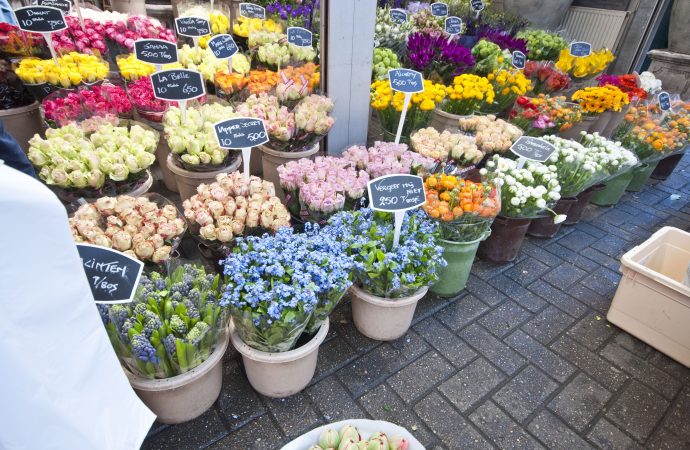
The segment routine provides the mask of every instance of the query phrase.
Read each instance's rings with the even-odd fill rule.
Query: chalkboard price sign
[[[178,54],[176,44],[164,40],[156,39],[142,39],[134,41],[134,51],[135,55],[138,60],[152,64],[161,65],[174,63],[178,61]]]
[[[287,27],[287,38],[289,43],[301,47],[312,47],[313,43],[313,36],[312,32],[304,28],[298,27]]]
[[[586,42],[573,42],[570,47],[570,55],[577,57],[588,57],[591,53],[591,44]]]
[[[521,70],[525,68],[526,62],[526,55],[522,52],[518,50],[517,50],[512,53],[512,64],[516,69],[520,69]]]
[[[471,0],[471,7],[475,12],[479,12],[483,10],[484,10],[485,6],[482,0]]]
[[[407,13],[404,10],[400,9],[391,9],[389,13],[392,21],[397,24],[400,25],[404,24],[408,19]]]
[[[205,91],[203,79],[201,73],[192,70],[182,69],[171,69],[153,73],[151,77],[155,97],[162,100],[173,101],[191,100],[205,95]]]
[[[664,91],[658,94],[658,100],[660,108],[664,111],[668,111],[672,108],[670,95],[666,92]]]
[[[140,261],[112,249],[88,244],[76,244],[90,288],[96,303],[113,304],[131,302],[136,292],[136,288],[143,270],[144,264]]]
[[[522,136],[509,148],[512,152],[522,158],[534,161],[545,162],[557,150],[554,146],[548,142],[542,139],[532,137]]]
[[[431,4],[431,11],[433,16],[440,17],[444,17],[448,15],[448,5],[445,3],[440,2],[436,2]]]
[[[24,31],[39,33],[50,33],[66,29],[67,27],[62,11],[58,8],[43,6],[29,6],[13,10],[20,29]]]
[[[239,50],[232,36],[228,34],[220,34],[215,36],[208,42],[208,46],[216,57],[216,58],[223,59],[232,57]]]
[[[42,6],[51,7],[59,9],[65,13],[70,12],[72,5],[71,0],[37,0],[35,4],[38,6]]]
[[[452,16],[445,19],[445,30],[447,34],[452,35],[462,34],[462,19],[456,16]]]
[[[254,118],[241,117],[243,118],[236,118],[223,121],[214,124],[214,128],[217,140],[221,148],[232,149],[252,148],[264,144],[269,141],[266,129],[263,120]]]
[[[183,36],[194,37],[199,37],[211,34],[210,25],[208,20],[200,17],[183,17],[175,19],[178,34]]]
[[[368,191],[372,209],[381,211],[392,212],[400,212],[410,210],[416,208],[425,204],[426,200],[423,181],[421,177],[410,175],[387,175],[368,182]]]
[[[424,91],[424,87],[422,74],[413,70],[407,69],[391,69],[389,72],[389,79],[390,85],[393,90],[405,93],[418,93]]]
[[[249,3],[240,3],[239,9],[241,17],[250,18],[257,18],[265,21],[266,14],[265,16],[265,8],[255,4]]]

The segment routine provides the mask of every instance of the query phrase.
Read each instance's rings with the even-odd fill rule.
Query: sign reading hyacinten
[[[232,149],[252,148],[264,144],[269,140],[263,119],[253,118],[241,117],[243,118],[235,118],[219,122],[214,125],[214,130],[218,143],[221,148]]]
[[[304,28],[298,27],[287,27],[287,35],[288,43],[301,47],[313,47],[313,36],[312,32]]]
[[[191,100],[205,95],[204,81],[201,73],[192,70],[182,69],[170,69],[151,74],[151,80],[155,97],[162,100],[173,101]]]
[[[545,140],[533,137],[522,136],[509,148],[512,152],[522,158],[529,160],[541,162],[545,162],[557,150],[554,146]]]
[[[400,9],[391,9],[389,13],[392,21],[397,24],[400,25],[404,24],[408,19],[407,13],[404,10]]]
[[[159,65],[174,63],[178,61],[178,54],[176,44],[164,40],[156,39],[141,39],[134,42],[134,51],[136,59],[152,64]]]
[[[438,2],[431,4],[431,11],[433,16],[439,17],[443,17],[447,16],[449,11],[448,6],[446,3]]]
[[[239,51],[238,47],[235,42],[232,36],[228,34],[220,34],[215,36],[208,41],[208,46],[214,54],[216,58],[223,59],[231,57]]]
[[[389,72],[389,81],[390,85],[393,90],[405,93],[418,93],[424,91],[423,77],[421,73],[410,69],[391,69]]]
[[[250,3],[240,3],[239,9],[240,13],[240,16],[247,18],[257,18],[265,21],[266,14],[265,16],[265,10],[262,6]]]
[[[136,288],[143,270],[144,264],[140,261],[130,257],[121,252],[108,248],[87,244],[76,244],[90,288],[96,303],[113,304],[131,302],[136,292]]]
[[[71,0],[38,0],[34,3],[38,6],[44,6],[51,7],[59,9],[65,13],[70,12],[72,5]]]
[[[63,13],[60,9],[46,6],[29,6],[13,10],[20,30],[37,33],[50,33],[62,30],[67,28]]]
[[[178,34],[183,36],[192,37],[199,37],[211,34],[210,24],[208,20],[200,17],[183,17],[175,19]]]
[[[389,175],[378,178],[369,182],[368,187],[368,191],[372,209],[387,212],[405,211],[413,209],[423,205],[426,201],[423,179],[417,175]]]

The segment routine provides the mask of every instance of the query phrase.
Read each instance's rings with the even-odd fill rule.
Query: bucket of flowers
[[[446,87],[446,92],[441,98],[434,110],[433,117],[430,124],[439,131],[443,131],[447,129],[455,130],[458,125],[458,120],[487,109],[495,100],[495,94],[493,86],[488,78],[472,74],[463,74],[453,78],[452,84]]]
[[[431,158],[409,150],[407,144],[397,144],[390,142],[386,142],[376,141],[372,147],[367,148],[364,146],[353,146],[349,148],[343,153],[342,158],[352,162],[358,170],[366,171],[369,175],[370,180],[386,175],[395,174],[418,174],[431,171],[438,164],[435,160]]]
[[[404,60],[405,66],[422,73],[425,79],[438,83],[446,85],[451,83],[454,77],[470,71],[475,61],[470,50],[456,41],[451,40],[443,33],[436,33],[416,32],[409,35],[406,54]]]
[[[622,91],[619,87],[612,85],[606,85],[595,87],[589,87],[576,91],[572,96],[572,100],[581,106],[586,121],[590,121],[590,125],[587,131],[591,134],[595,132],[600,133],[606,128],[611,117],[608,113],[621,112],[630,102],[628,95]]]
[[[564,138],[580,139],[582,116],[581,109],[578,104],[567,102],[564,96],[553,97],[543,94],[533,97],[520,96],[510,114],[510,122],[521,128],[527,136],[540,136],[559,133]]]

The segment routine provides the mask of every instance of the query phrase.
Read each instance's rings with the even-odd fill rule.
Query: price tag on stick
[[[239,8],[240,16],[251,19],[252,18],[257,18],[263,20],[266,18],[265,10],[262,6],[251,3],[240,3]]]
[[[546,162],[556,150],[555,146],[542,139],[533,137],[521,136],[510,148],[510,150],[519,157],[518,164],[518,169],[522,168],[527,160],[542,162]]]
[[[215,36],[208,41],[208,46],[211,50],[216,58],[221,59],[231,58],[239,50],[232,36],[228,34],[220,34]]]
[[[155,97],[162,100],[178,102],[182,116],[182,122],[186,121],[186,105],[188,100],[194,99],[205,95],[205,85],[201,73],[192,70],[184,69],[170,69],[151,74],[151,80]]]
[[[448,16],[449,8],[448,10],[448,5],[445,3],[440,2],[436,2],[431,4],[431,11],[433,16],[438,17],[443,17]]]
[[[45,6],[30,6],[19,8],[14,10],[14,14],[19,27],[23,31],[42,34],[49,48],[56,65],[59,64],[52,40],[52,33],[66,29],[67,25],[62,11],[57,8]]]
[[[570,54],[575,57],[586,57],[590,55],[592,47],[590,43],[586,42],[573,42],[570,46]]]
[[[250,172],[250,160],[252,148],[264,144],[269,141],[268,135],[263,120],[256,118],[240,117],[222,121],[214,124],[214,129],[217,141],[220,147],[226,149],[241,149],[243,161],[243,171],[246,180],[249,180]]]
[[[404,10],[400,9],[391,9],[389,13],[392,21],[397,24],[400,25],[404,24],[408,19],[407,13]]]
[[[659,105],[662,111],[667,112],[671,110],[672,108],[671,100],[670,96],[667,92],[663,91],[658,94],[658,99]]]
[[[471,0],[470,4],[472,9],[472,10],[476,12],[476,18],[479,18],[480,13],[484,10],[485,6],[483,1],[481,0]]]
[[[526,64],[526,55],[522,52],[518,50],[517,50],[512,53],[512,65],[517,69],[522,70],[525,68]]]
[[[395,143],[399,144],[407,112],[412,94],[424,91],[423,77],[421,73],[410,69],[392,69],[388,71],[390,87],[395,91],[402,92],[405,94],[403,108],[401,113],[399,125],[397,130]]]
[[[393,212],[395,217],[394,248],[399,245],[400,234],[405,211],[411,210],[423,205],[426,203],[426,197],[423,179],[418,176],[400,174],[402,175],[387,175],[368,182],[368,193],[372,209],[380,211]]]
[[[311,31],[304,28],[298,27],[287,27],[287,37],[288,43],[301,47],[313,47],[313,35]]]
[[[163,64],[171,64],[178,61],[178,50],[176,44],[168,41],[157,39],[139,39],[134,42],[134,50],[135,58],[141,61],[155,65],[157,71],[160,71]]]
[[[206,36],[211,34],[210,24],[208,20],[200,17],[183,17],[175,19],[175,22],[178,34],[183,36],[192,37],[195,47],[198,47],[198,38],[202,36]]]
[[[76,244],[90,288],[96,303],[109,304],[127,303],[133,300],[144,266],[142,262],[113,249],[87,244]]]
[[[445,19],[445,32],[451,36],[451,37],[462,33],[462,19],[456,16],[450,16]]]

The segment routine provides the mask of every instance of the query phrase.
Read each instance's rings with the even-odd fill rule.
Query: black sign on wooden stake
[[[482,0],[471,0],[471,7],[475,12],[479,12],[483,10],[484,10],[485,6]]]
[[[205,90],[203,78],[201,73],[191,70],[185,69],[170,69],[151,74],[151,80],[155,97],[162,100],[175,101],[191,100],[205,95]]]
[[[16,9],[15,8],[14,12],[19,28],[24,31],[39,33],[50,33],[59,31],[67,28],[63,13],[60,9],[52,7],[42,6],[30,6]]]
[[[313,47],[313,36],[312,32],[304,28],[298,27],[287,27],[287,38],[289,43],[301,47]]]
[[[418,93],[424,91],[423,77],[421,73],[410,69],[389,69],[389,79],[390,85],[393,90],[405,93]]]
[[[239,149],[255,147],[264,144],[269,141],[268,135],[263,120],[256,118],[240,117],[219,122],[214,125],[214,130],[218,143],[221,148],[232,149]]]
[[[389,175],[377,178],[369,182],[368,187],[368,191],[372,209],[382,211],[391,212],[412,210],[426,203],[423,179],[418,176],[402,174],[400,175]]]
[[[263,20],[265,20],[266,15],[265,10],[262,6],[251,3],[240,3],[239,8],[240,16],[251,19],[252,18],[257,18]]]
[[[143,270],[144,264],[140,261],[113,249],[87,244],[76,244],[90,288],[96,303],[111,304],[132,302]]]
[[[450,35],[456,35],[462,33],[462,19],[456,16],[452,16],[445,19],[445,32]]]
[[[666,92],[664,91],[658,94],[658,99],[659,105],[662,111],[667,111],[671,110],[672,107],[670,95]]]
[[[208,46],[214,54],[216,58],[223,59],[232,57],[239,50],[232,36],[228,34],[220,34],[215,36],[208,41]]]
[[[179,35],[190,37],[199,37],[211,34],[210,24],[208,20],[200,17],[183,17],[175,19],[177,31]]]
[[[525,68],[526,62],[526,55],[522,52],[518,50],[517,50],[512,53],[512,64],[516,69],[520,69],[521,70]]]
[[[134,51],[136,59],[152,64],[159,65],[174,63],[178,61],[178,54],[176,44],[160,39],[142,39],[134,41]]]
[[[439,17],[443,17],[448,16],[448,10],[449,12],[448,6],[446,3],[438,2],[431,4],[431,11],[433,16]]]
[[[570,47],[570,55],[577,57],[588,57],[591,53],[592,47],[590,43],[586,42],[573,42]]]
[[[400,25],[404,24],[408,19],[407,13],[404,10],[400,9],[391,9],[389,13],[392,21],[397,24]]]
[[[34,3],[38,6],[42,6],[53,7],[59,9],[65,13],[70,12],[72,5],[71,0],[38,0]]]
[[[510,148],[510,150],[519,157],[529,160],[541,162],[545,162],[556,150],[555,146],[544,140],[535,137],[521,136]]]

